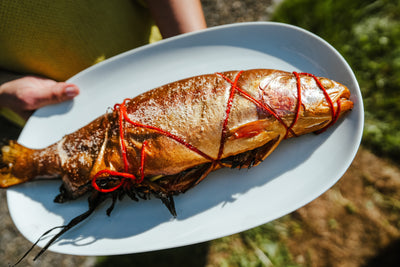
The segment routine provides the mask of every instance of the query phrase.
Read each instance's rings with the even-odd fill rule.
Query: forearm
[[[149,8],[163,37],[166,38],[180,34],[203,29],[207,27],[204,16],[200,0],[147,0]]]

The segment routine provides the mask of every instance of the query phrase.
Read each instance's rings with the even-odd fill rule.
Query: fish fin
[[[222,159],[221,158],[221,162],[226,166],[227,165],[233,168],[250,168],[257,165],[263,161],[277,146],[280,142],[282,136],[278,136],[271,140],[262,146],[252,150],[248,151]]]
[[[232,130],[231,131],[228,138],[233,139],[250,138],[256,136],[265,131],[270,123],[269,120],[257,120],[238,127]]]
[[[206,164],[199,165],[177,174],[166,176],[156,181],[158,184],[168,192],[172,192],[172,194],[176,195],[182,193],[184,193],[191,188],[196,185],[206,177],[215,166],[211,163],[204,163]]]
[[[32,150],[21,145],[14,141],[10,141],[8,145],[6,145],[1,148],[0,167],[0,188],[5,188],[26,182],[31,179],[26,176],[21,176],[16,175],[15,171],[15,167],[18,160],[20,158],[30,154]]]

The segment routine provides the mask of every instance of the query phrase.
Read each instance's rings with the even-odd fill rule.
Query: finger
[[[42,87],[39,95],[29,94],[25,97],[25,101],[22,109],[16,111],[20,116],[26,120],[32,115],[35,110],[43,107],[48,105],[55,104],[70,100],[79,94],[79,89],[76,85],[62,82],[57,82],[50,85]]]
[[[69,85],[65,88],[64,92],[64,96],[65,95],[67,99],[71,99],[78,95],[79,93],[79,88],[74,85]]]
[[[79,94],[79,90],[77,86],[76,85],[62,82],[58,82],[53,86],[52,91],[53,95],[52,93],[51,101],[54,103],[61,102],[69,100],[73,98]]]

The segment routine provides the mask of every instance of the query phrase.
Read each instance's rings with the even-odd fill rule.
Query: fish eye
[[[322,85],[323,85],[325,89],[329,89],[334,87],[334,83],[330,80],[325,78],[321,78],[320,81]]]

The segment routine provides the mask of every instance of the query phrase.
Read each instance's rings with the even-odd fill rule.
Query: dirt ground
[[[294,233],[286,240],[290,250],[296,262],[311,266],[369,266],[400,266],[400,218],[399,214],[400,204],[400,172],[399,168],[376,156],[368,150],[361,148],[351,166],[338,183],[320,197],[292,214],[293,218],[299,223],[301,230]]]
[[[294,212],[290,215],[292,219],[290,235],[285,240],[295,262],[303,266],[317,267],[321,266],[348,267],[400,266],[400,214],[400,168],[376,156],[369,151],[361,147],[355,159],[349,169],[336,185],[312,202]],[[8,213],[5,197],[5,191],[0,191],[0,233],[1,237],[0,250],[1,266],[5,266],[23,254],[30,245],[15,228]],[[20,266],[53,266],[57,264],[61,266],[94,266],[95,258],[70,256],[47,252],[45,257],[34,263],[30,259]],[[19,129],[0,118],[1,138],[18,136]],[[218,266],[212,264],[214,255],[209,253],[204,266]]]
[[[337,184],[317,199],[290,215],[296,223],[286,241],[295,262],[305,266],[315,267],[320,266],[362,267],[383,266],[400,266],[400,198],[400,168],[376,156],[368,150],[361,148],[349,169]],[[248,0],[244,1],[202,0],[209,26],[244,21],[267,20],[272,7],[271,1]],[[28,242],[23,238],[15,228],[9,215],[6,203],[5,191],[0,191],[0,266],[6,266],[24,253],[29,246]],[[30,261],[25,262],[20,266],[94,266],[95,259],[91,257],[80,257],[64,255],[49,252],[35,264]],[[21,129],[0,118],[0,139],[17,137]]]

